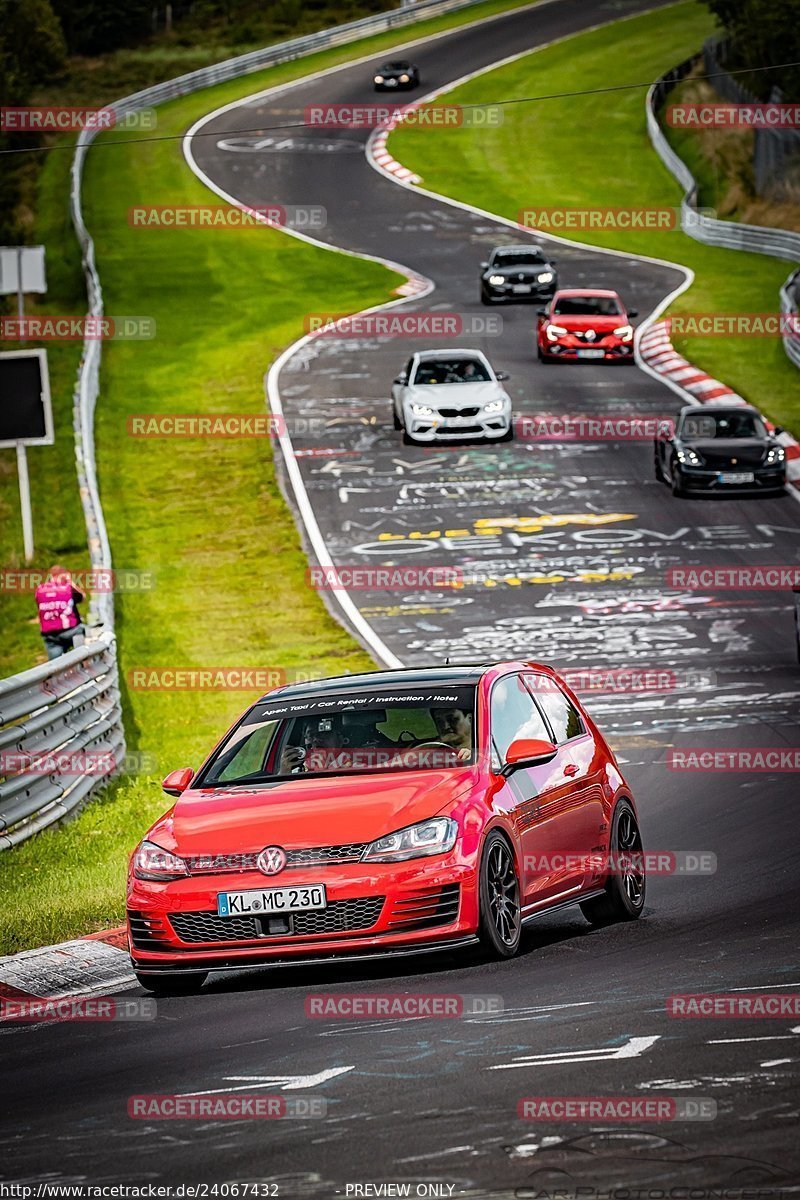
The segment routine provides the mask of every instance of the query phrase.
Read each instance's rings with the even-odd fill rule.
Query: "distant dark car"
[[[678,496],[697,491],[720,493],[739,491],[762,492],[783,490],[786,477],[786,454],[777,436],[784,431],[778,428],[770,434],[759,411],[752,406],[710,402],[703,407],[687,406],[681,411],[673,434],[666,426],[654,443],[654,466],[656,478],[671,485],[673,494]]]
[[[551,299],[558,286],[558,279],[554,261],[549,258],[541,247],[535,245],[497,246],[491,253],[488,261],[481,264],[480,291],[481,302],[486,305],[504,302],[542,301]]]
[[[396,60],[384,64],[375,71],[373,78],[374,87],[376,91],[393,90],[407,90],[418,86],[420,81],[419,70],[415,65],[403,60]]]

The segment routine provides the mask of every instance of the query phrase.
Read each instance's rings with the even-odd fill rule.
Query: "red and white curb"
[[[124,928],[117,928],[57,945],[38,948],[0,958],[0,1012],[3,999],[12,1000],[54,999],[105,995],[136,986],[136,981],[130,964]]]
[[[638,339],[638,349],[641,359],[675,391],[683,392],[690,403],[702,404],[720,400],[733,404],[744,404],[748,402],[729,387],[692,364],[675,350],[669,337],[669,317],[654,323],[645,329]],[[783,432],[778,439],[785,449],[787,470],[787,483],[794,494],[800,498],[800,444],[791,434]],[[764,418],[770,431],[776,427]]]
[[[388,135],[402,122],[394,118],[390,123],[378,130],[370,141],[370,153],[372,157],[384,172],[396,178],[412,183],[421,182],[421,178],[408,168],[399,163],[388,151],[387,146]]]

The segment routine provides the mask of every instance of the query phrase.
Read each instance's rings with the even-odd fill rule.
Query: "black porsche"
[[[400,90],[407,90],[418,86],[420,81],[419,70],[414,64],[403,60],[396,60],[385,63],[373,73],[373,82],[375,91]]]
[[[662,428],[654,444],[654,466],[656,479],[670,485],[674,496],[700,491],[718,494],[732,492],[772,492],[782,490],[786,480],[786,454],[777,437],[784,431],[778,427],[771,434],[756,407],[719,402],[710,402],[702,407],[688,406],[682,409],[673,433],[668,423]]]
[[[550,300],[558,288],[558,278],[554,261],[548,257],[539,245],[502,245],[493,249],[487,261],[481,264],[480,288],[480,300],[485,305],[504,302],[543,301]]]

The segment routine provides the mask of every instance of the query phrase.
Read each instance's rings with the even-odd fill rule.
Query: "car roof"
[[[759,409],[752,405],[748,404],[737,404],[720,398],[715,400],[710,400],[703,403],[699,411],[710,408],[716,413],[724,412],[731,413],[739,413],[743,412],[762,417]],[[691,413],[698,413],[698,405],[686,405],[680,411],[680,416]]]
[[[485,660],[480,662],[458,663],[430,667],[385,669],[355,674],[350,674],[281,686],[265,694],[257,703],[273,699],[287,699],[327,695],[333,693],[385,687],[397,688],[406,686],[475,685],[491,670],[501,674],[510,669],[533,669],[552,674],[552,669],[543,664],[529,662]]]
[[[512,245],[501,245],[494,247],[492,254],[518,253],[535,251],[544,253],[544,247],[539,244],[514,244]]]
[[[411,65],[407,60],[387,60],[382,64],[386,68],[396,68],[400,69],[405,68]]]
[[[414,356],[421,361],[435,360],[440,358],[449,359],[455,355],[475,357],[481,360],[488,361],[482,351],[475,349],[452,347],[454,348],[417,351]]]
[[[588,288],[576,288],[572,289],[560,289],[555,293],[555,298],[562,297],[580,296],[601,297],[612,297],[620,300],[619,293],[613,290]]]

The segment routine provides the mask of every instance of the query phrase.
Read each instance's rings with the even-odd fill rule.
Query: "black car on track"
[[[485,305],[504,302],[545,301],[550,300],[558,288],[558,279],[554,260],[549,259],[542,247],[528,244],[499,246],[493,249],[487,261],[481,264],[480,288],[480,301]]]
[[[779,428],[770,433],[763,417],[754,406],[711,401],[701,407],[687,406],[681,410],[674,432],[666,422],[654,444],[654,469],[657,480],[670,484],[675,496],[698,491],[718,494],[732,492],[772,492],[782,490],[786,480],[786,454],[778,439],[783,430]]]
[[[383,64],[373,73],[373,82],[375,91],[400,90],[407,90],[418,86],[420,81],[419,70],[415,65],[403,60],[395,60]]]

